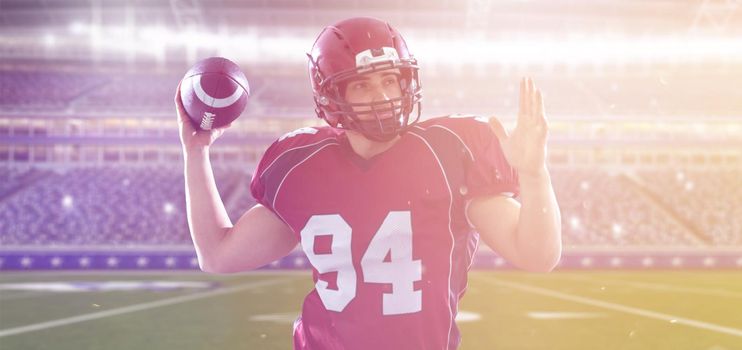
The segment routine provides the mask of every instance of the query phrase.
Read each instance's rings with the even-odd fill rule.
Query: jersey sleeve
[[[513,197],[519,197],[519,184],[517,172],[507,161],[498,139],[488,122],[486,118],[464,117],[457,121],[458,128],[469,154],[469,159],[465,162],[466,182],[467,192],[465,196],[469,199],[481,196],[494,195],[502,195]]]
[[[274,206],[276,195],[286,175],[296,163],[306,158],[306,154],[327,143],[333,141],[332,135],[326,132],[330,129],[324,128],[304,127],[285,134],[272,143],[265,152],[253,174],[250,186],[251,194],[256,201],[281,217]]]
[[[277,139],[265,152],[254,172],[252,178],[250,185],[250,192],[254,199],[259,203],[270,210],[275,212],[272,201],[267,194],[265,179],[264,177],[266,168],[272,164],[276,159],[279,147]]]

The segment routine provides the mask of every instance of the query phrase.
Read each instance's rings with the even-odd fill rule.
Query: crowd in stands
[[[657,193],[660,201],[697,226],[702,235],[714,245],[720,246],[729,245],[742,246],[742,184],[740,171],[726,170],[720,170],[710,173],[706,171],[692,170],[676,171],[672,169],[662,171],[640,171],[639,174],[649,188]]]
[[[32,71],[0,71],[0,108],[4,111],[57,111],[67,109],[75,99],[79,98],[100,86],[107,84],[110,80],[109,76],[102,75],[79,73]]]
[[[97,111],[133,112],[146,111],[164,113],[173,111],[173,99],[180,77],[170,75],[166,76],[137,74],[135,75],[122,75],[111,77],[107,83],[85,95],[75,102],[74,106],[76,110]]]
[[[192,245],[185,213],[184,180],[182,170],[169,166],[142,168],[123,167],[77,168],[63,173],[37,169],[21,170],[0,164],[0,246],[97,245]],[[552,180],[561,210],[565,247],[742,247],[742,191],[740,170],[640,170],[635,173],[611,173],[598,169],[560,169],[552,170]],[[181,75],[172,73],[142,74],[93,72],[89,73],[37,70],[0,70],[0,107],[3,112],[84,111],[174,113],[172,98]],[[641,75],[606,84],[603,78],[565,80],[545,77],[539,84],[546,91],[568,90],[568,94],[549,97],[549,109],[563,112],[580,107],[580,114],[601,116],[611,112],[632,113],[648,112],[661,114],[673,111],[662,101],[678,102],[671,108],[693,111],[700,106],[682,105],[697,100],[690,97],[682,101],[666,96],[669,91],[644,84]],[[444,90],[434,83],[425,83],[426,111],[439,109],[462,112],[496,109],[514,111],[517,107],[517,87],[515,83],[497,83],[495,96],[491,89],[469,89],[451,94],[449,87],[467,79],[473,87],[493,83],[488,80],[470,80],[476,72],[459,72]],[[252,94],[248,108],[254,112],[287,115],[306,112],[311,118],[312,100],[306,76],[262,76],[246,70]],[[216,182],[229,216],[234,224],[255,202],[248,193],[251,174],[243,170],[215,169]],[[7,126],[0,125],[0,134],[7,134]]]
[[[83,73],[26,71],[0,71],[0,107],[4,111],[34,112],[39,111],[100,112],[127,112],[170,113],[174,111],[173,97],[182,75],[177,74]],[[260,112],[281,113],[296,110],[300,105],[303,112],[311,112],[312,98],[305,84],[296,84],[296,79],[275,79],[270,86],[271,90],[266,93],[261,92],[264,86],[262,78],[251,75],[249,80],[251,92],[249,108],[254,108]],[[285,106],[280,109],[274,106]]]
[[[552,174],[553,185],[561,209],[564,243],[568,246],[692,246],[704,243],[639,192],[633,184],[620,174],[613,174],[592,170],[565,170]]]
[[[62,245],[167,245],[190,244],[190,239],[185,211],[184,178],[182,172],[163,167],[143,169],[105,167],[73,169],[63,174],[50,173],[32,185],[0,200],[0,245],[41,245],[45,246]],[[235,186],[238,180],[246,174],[239,172],[219,171],[214,173],[221,198],[229,198],[230,193],[241,193]],[[6,177],[16,176],[15,183],[21,182],[22,173],[3,171]],[[240,211],[232,209],[232,214]]]
[[[20,71],[0,70],[0,108],[28,111],[39,109],[50,110],[142,112],[163,113],[172,111],[172,98],[177,85],[185,72],[147,73],[144,68],[139,72],[105,72],[93,71],[87,73],[52,71]],[[714,93],[706,93],[696,88],[697,76],[677,76],[671,90],[658,78],[639,74],[625,74],[621,78],[591,77],[568,78],[546,75],[538,81],[540,87],[549,93],[547,107],[551,113],[566,115],[588,115],[599,119],[607,115],[683,115],[690,111],[713,115],[726,115],[733,110],[727,101],[739,101],[739,96],[732,81],[727,88]],[[423,77],[425,114],[468,113],[513,115],[517,112],[518,100],[517,77],[501,76],[486,70],[463,70],[457,73],[431,73]],[[304,114],[309,118],[314,107],[309,83],[304,73],[281,74],[243,69],[249,80],[252,95],[249,106],[254,112],[283,115]],[[452,85],[463,87],[451,92]]]
[[[184,178],[181,170],[163,166],[146,168],[111,167],[73,169],[64,173],[38,172],[32,184],[24,180],[30,173],[0,167],[0,246],[107,245],[191,245],[185,210]],[[583,247],[691,247],[742,246],[742,189],[738,181],[742,171],[643,171],[634,176],[621,173],[613,174],[596,169],[554,169],[551,173],[562,216],[564,245],[568,248]],[[241,170],[216,168],[214,172],[221,198],[233,223],[255,203],[249,192],[250,173]]]

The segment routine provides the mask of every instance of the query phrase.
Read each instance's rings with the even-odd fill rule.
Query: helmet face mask
[[[420,114],[421,87],[419,82],[417,62],[409,53],[404,42],[399,33],[384,22],[371,18],[352,18],[326,28],[318,38],[309,57],[309,68],[318,118],[324,119],[330,126],[359,132],[367,138],[376,141],[388,141],[402,133],[411,125],[419,120]],[[346,86],[353,80],[362,79],[370,75],[390,71],[397,73],[401,95],[379,101],[361,102],[349,102],[345,95]],[[417,116],[410,122],[410,115],[417,108]]]

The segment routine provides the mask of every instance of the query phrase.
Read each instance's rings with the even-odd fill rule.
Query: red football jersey
[[[465,209],[469,199],[478,196],[504,193],[516,197],[519,191],[517,174],[505,159],[498,140],[486,121],[471,117],[441,117],[414,124],[389,150],[365,160],[353,151],[343,130],[327,127],[303,128],[283,136],[269,147],[253,176],[251,191],[257,201],[274,212],[294,230],[312,266],[315,287],[305,298],[301,315],[294,324],[294,348],[300,349],[456,349],[461,341],[455,321],[459,301],[466,289],[468,271],[480,239],[466,218]]]

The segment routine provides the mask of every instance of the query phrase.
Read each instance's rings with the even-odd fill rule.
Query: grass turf
[[[742,349],[742,271],[560,271],[548,274],[513,272],[475,271],[470,273],[469,290],[460,305],[460,310],[475,319],[458,323],[462,331],[462,349],[680,349],[727,350]],[[0,274],[0,284],[41,282],[104,281],[204,281],[217,283],[214,288],[165,291],[134,290],[69,293],[34,291],[0,290],[0,349],[205,349],[291,349],[291,323],[300,310],[302,300],[311,287],[310,273],[259,273],[234,275],[210,275],[199,273],[140,274],[136,273],[10,273]],[[20,330],[15,334],[6,334],[11,329]],[[48,322],[63,319],[58,324]]]

